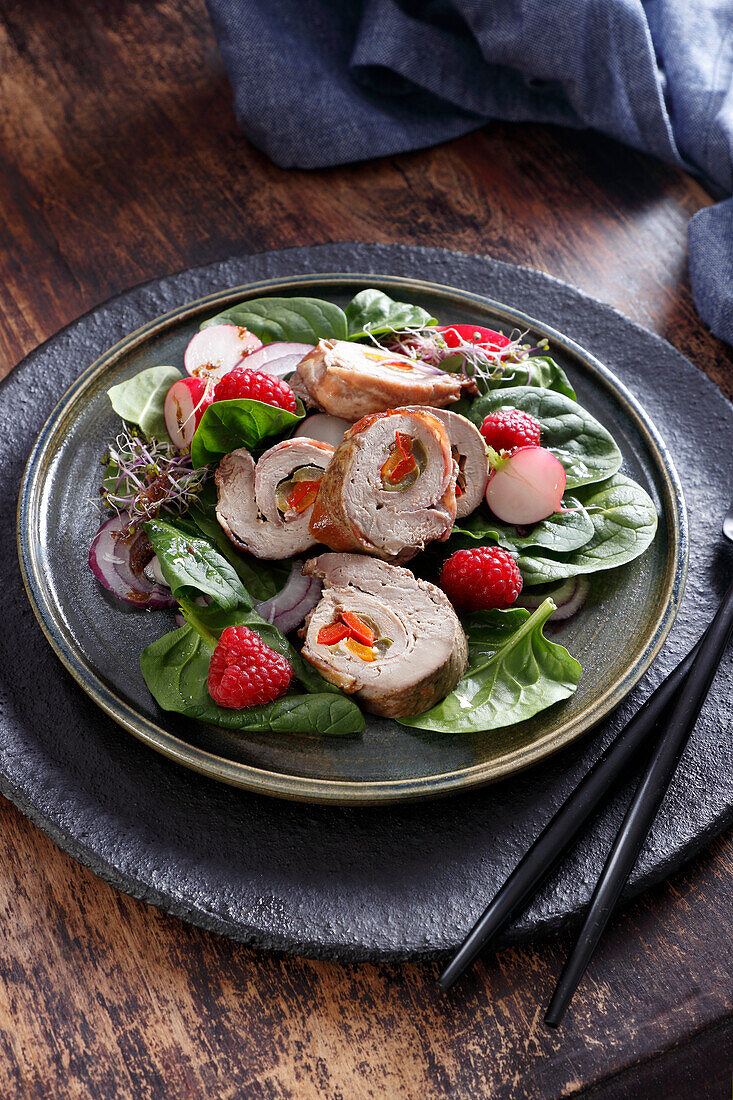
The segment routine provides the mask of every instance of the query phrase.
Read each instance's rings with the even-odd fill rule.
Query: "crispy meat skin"
[[[398,718],[423,712],[445,697],[457,684],[464,672],[468,658],[467,640],[454,609],[441,589],[414,576],[409,570],[356,554],[326,553],[306,562],[302,571],[323,581],[324,588],[322,600],[307,619],[303,654],[328,680],[354,696],[367,711],[386,717]],[[336,619],[342,610],[350,610],[368,617],[376,624],[382,637],[391,637],[392,645],[373,662],[365,662],[338,647],[333,649],[319,644],[317,638],[320,629]]]
[[[409,404],[442,407],[458,400],[467,381],[457,374],[438,374],[403,356],[389,354],[373,348],[345,341],[321,340],[315,349],[307,354],[298,365],[297,376],[298,393],[305,387],[313,402],[328,413],[352,421],[373,412],[385,411]],[[404,364],[405,370],[389,366],[389,362]]]
[[[333,448],[321,441],[301,438],[280,442],[264,453],[256,465],[248,450],[241,448],[224,457],[219,464],[215,476],[218,498],[216,513],[218,521],[229,538],[237,547],[263,559],[281,559],[294,556],[311,548],[315,543],[308,529],[309,509],[296,517],[284,519],[278,511],[275,496],[276,485],[286,478],[299,466],[312,465],[325,469],[333,453]]]
[[[457,468],[454,464],[448,434],[444,426],[427,407],[371,414],[353,425],[337,448],[322,480],[318,496],[312,511],[310,529],[314,539],[337,551],[356,550],[394,561],[407,561],[432,540],[448,538],[456,515],[455,480]],[[381,479],[381,469],[397,430],[408,434],[423,445],[429,462],[413,487],[401,493],[384,491]]]

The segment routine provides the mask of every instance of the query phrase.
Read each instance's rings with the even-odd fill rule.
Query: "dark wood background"
[[[485,959],[447,999],[436,991],[434,966],[346,966],[262,955],[194,929],[114,891],[64,855],[8,802],[0,803],[0,1095],[4,1097],[232,1097],[355,1100],[372,1097],[549,1098],[564,1096],[717,1098],[731,1096],[733,843],[720,838],[698,860],[616,916],[561,1032],[544,1029],[541,1014],[571,939],[566,936]],[[109,296],[140,281],[237,253],[337,240],[399,242],[451,247],[529,265],[567,280],[664,336],[733,395],[732,353],[706,331],[693,310],[686,273],[686,221],[710,199],[700,185],[683,174],[594,135],[536,126],[495,125],[434,150],[313,173],[278,170],[240,135],[232,111],[230,93],[201,0],[0,0],[0,375],[61,326]]]

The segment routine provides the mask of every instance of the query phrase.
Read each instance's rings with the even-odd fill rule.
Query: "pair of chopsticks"
[[[441,987],[446,991],[545,881],[605,796],[656,732],[659,736],[638,787],[632,799],[592,897],[581,932],[563,970],[544,1019],[549,1027],[559,1026],[631,872],[674,773],[677,763],[701,710],[733,628],[733,588],[732,584],[712,622],[691,652],[656,689],[603,754],[551,820],[482,915],[438,980]]]

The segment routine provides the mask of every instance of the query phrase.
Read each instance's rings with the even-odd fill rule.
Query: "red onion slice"
[[[255,604],[255,611],[284,634],[293,630],[303,622],[306,616],[316,605],[320,599],[322,586],[319,580],[303,576],[301,569],[302,563],[294,560],[288,581],[281,591],[269,599]]]
[[[256,370],[281,378],[293,372],[306,354],[313,350],[313,345],[293,342],[278,341],[264,346],[248,355],[245,361],[240,364],[243,368]]]
[[[124,513],[105,521],[99,529],[90,547],[88,561],[90,569],[101,584],[119,599],[141,609],[154,610],[172,607],[177,603],[170,590],[149,581],[141,574],[132,569],[131,550],[135,543],[135,538],[131,539],[125,536],[127,517]]]
[[[586,576],[577,576],[568,579],[553,591],[547,592],[541,595],[530,592],[522,592],[512,607],[522,607],[530,611],[535,610],[549,595],[558,606],[547,621],[563,621],[567,620],[579,612],[585,604],[590,588],[590,582]]]

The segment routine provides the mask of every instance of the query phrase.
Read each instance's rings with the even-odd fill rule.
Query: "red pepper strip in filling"
[[[342,623],[336,622],[321,629],[317,636],[317,643],[323,645],[334,645],[349,636],[349,629]]]
[[[395,434],[395,447],[381,468],[382,479],[392,485],[398,484],[408,474],[412,472],[418,467],[412,452],[413,442],[411,436],[398,431]]]
[[[300,514],[313,504],[317,496],[320,484],[320,479],[313,481],[303,481],[296,483],[286,499],[288,508]]]
[[[340,617],[342,621],[348,629],[349,635],[364,646],[373,646],[376,637],[374,631],[355,614],[349,611],[340,613]]]

